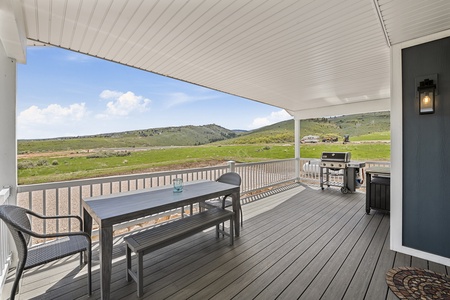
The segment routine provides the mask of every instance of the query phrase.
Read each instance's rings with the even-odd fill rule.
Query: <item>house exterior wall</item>
[[[403,245],[409,247],[450,258],[450,195],[448,191],[450,176],[450,37],[407,48],[402,49],[403,123]],[[436,98],[434,114],[419,115],[419,102],[417,94],[417,84],[429,75],[438,73],[438,90],[439,94]]]
[[[450,127],[450,100],[449,89],[450,67],[446,54],[449,50],[450,29],[438,33],[391,46],[391,240],[391,249],[399,252],[450,266],[449,239],[448,231],[450,211],[447,182],[449,173]],[[439,96],[437,100],[436,113],[431,115],[419,115],[418,106],[418,98],[416,98],[417,80],[431,74],[439,74]]]

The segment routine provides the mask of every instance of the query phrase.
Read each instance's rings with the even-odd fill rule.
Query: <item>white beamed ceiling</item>
[[[84,0],[22,0],[27,39],[32,43],[37,42],[65,48],[243,97],[283,108],[300,118],[324,116],[345,112],[352,113],[389,109],[390,85],[390,45],[445,30],[450,29],[450,0],[282,0],[234,0],[170,0]]]

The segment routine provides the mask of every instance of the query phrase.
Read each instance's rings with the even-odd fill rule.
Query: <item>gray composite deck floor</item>
[[[227,238],[216,240],[213,231],[204,232],[144,256],[144,299],[396,299],[385,284],[385,274],[392,266],[415,266],[446,274],[450,271],[448,267],[394,252],[389,250],[389,215],[373,211],[369,216],[365,212],[365,194],[360,192],[344,195],[334,188],[321,190],[299,185],[278,193],[266,193],[266,197],[243,206],[244,216],[244,226],[240,237],[236,239],[233,247],[229,247]],[[78,257],[74,256],[39,268],[26,271],[22,281],[20,299],[96,299],[100,298],[98,263],[94,263],[93,276],[93,295],[89,298],[86,292],[86,269],[78,270]],[[136,284],[125,280],[124,244],[118,237],[115,241],[111,293],[112,299],[136,299]],[[2,298],[7,298],[13,277],[13,271],[7,279]]]

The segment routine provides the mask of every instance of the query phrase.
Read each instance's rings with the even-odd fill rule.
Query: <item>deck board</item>
[[[252,266],[261,262],[267,255],[281,247],[280,242],[285,239],[290,240],[301,232],[289,230],[292,228],[297,228],[301,226],[308,228],[315,224],[314,215],[321,210],[324,203],[319,202],[320,205],[309,211],[302,212],[303,216],[299,216],[295,219],[295,210],[290,209],[288,215],[293,215],[282,219],[275,215],[275,222],[259,222],[257,226],[251,225],[244,225],[243,235],[249,233],[253,238],[247,240],[237,239],[238,247],[230,257],[226,258],[226,263],[223,264],[220,269],[216,270],[213,275],[208,275],[208,280],[202,280],[191,283],[192,286],[187,287],[178,293],[170,295],[172,299],[185,299],[190,296],[195,296],[188,293],[189,290],[198,290],[203,289],[195,298],[202,299],[212,295],[217,289],[215,285],[232,281],[237,277],[225,273],[236,271],[239,275]],[[203,277],[205,272],[200,272],[198,275]],[[219,279],[212,286],[209,283]],[[155,294],[158,299],[162,294]],[[225,258],[219,258],[219,262]],[[197,287],[193,289],[192,288],[197,285]]]
[[[342,266],[352,250],[369,227],[374,227],[369,225],[374,223],[378,224],[380,217],[378,216],[363,216],[357,226],[353,227],[338,248],[334,250],[329,259],[320,271],[316,275],[313,282],[308,287],[306,291],[302,295],[302,299],[311,299],[311,297],[321,297],[329,287],[335,278],[339,280],[344,278],[349,275],[344,273],[342,270]]]
[[[320,251],[336,234],[340,228],[338,221],[345,217],[345,219],[352,215],[352,210],[353,206],[346,205],[341,207],[337,206],[332,211],[334,213],[331,218],[328,217],[329,213],[318,219],[314,227],[315,232],[309,236],[293,249],[281,262],[277,262],[274,268],[277,275],[273,281],[259,293],[257,298],[262,299],[270,299],[278,296],[288,287],[298,274],[305,274],[302,271],[314,258]],[[301,285],[294,284],[294,290],[300,293]],[[265,276],[270,280],[271,274],[269,273]],[[252,292],[260,292],[255,290]],[[300,282],[304,283],[305,281]]]
[[[235,246],[229,247],[227,237],[216,241],[214,230],[209,230],[148,254],[144,258],[144,299],[398,299],[389,290],[385,281],[385,273],[394,266],[411,266],[430,269],[439,273],[448,274],[448,267],[389,250],[389,215],[373,211],[369,216],[365,212],[365,195],[361,193],[343,195],[335,188],[320,190],[301,185],[285,189],[278,193],[271,191],[266,193],[266,197],[256,197],[243,206],[244,222],[240,237],[235,240]],[[20,299],[100,299],[99,285],[98,244],[94,243],[93,296],[87,297],[86,268],[79,270],[77,255],[25,272],[22,281]],[[114,242],[111,295],[113,299],[136,299],[136,284],[125,280],[125,263],[123,237],[117,237]],[[1,299],[7,299],[15,273],[10,271]]]
[[[266,237],[272,236],[277,238],[273,242],[271,241],[270,247],[263,248],[256,254],[251,257],[242,264],[239,269],[233,270],[223,275],[223,277],[213,285],[208,288],[207,292],[204,290],[196,295],[196,298],[203,299],[213,296],[216,291],[224,288],[232,284],[234,288],[234,281],[241,281],[242,270],[246,270],[244,274],[249,274],[253,277],[257,273],[267,270],[268,264],[276,262],[278,266],[281,262],[288,261],[289,264],[294,260],[298,253],[305,251],[307,247],[313,243],[313,242],[321,233],[317,231],[314,225],[319,221],[315,220],[312,224],[307,226],[303,224],[304,228],[300,230],[291,230],[300,226],[293,224],[284,225],[284,222],[280,222],[274,227],[264,233]],[[322,217],[323,224],[330,223],[339,207],[339,204]],[[323,233],[332,226],[330,225],[322,230]],[[257,268],[256,273],[254,268]]]
[[[360,262],[345,293],[345,298],[352,299],[364,299],[378,260],[379,255],[381,254],[384,242],[387,235],[389,231],[389,222],[381,222],[375,233]]]
[[[395,252],[389,249],[389,242],[390,236],[389,232],[388,232],[383,243],[382,249],[378,257],[376,265],[369,285],[365,297],[367,299],[384,299],[387,295],[389,289],[385,282],[385,275],[387,271],[393,266],[395,257]]]

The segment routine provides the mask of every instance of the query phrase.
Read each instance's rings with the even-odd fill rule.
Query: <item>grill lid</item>
[[[324,161],[343,162],[349,162],[351,158],[351,152],[323,152],[322,155],[321,160]]]

